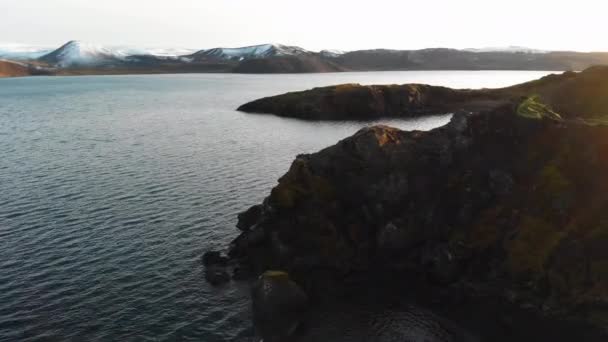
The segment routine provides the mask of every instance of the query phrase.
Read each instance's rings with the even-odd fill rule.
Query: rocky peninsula
[[[311,299],[385,278],[409,284],[422,283],[445,292],[448,298],[476,296],[499,298],[540,315],[586,323],[600,330],[608,328],[608,132],[604,123],[608,113],[608,67],[594,67],[580,73],[563,73],[509,88],[490,90],[459,90],[421,85],[389,86],[366,86],[350,85],[322,88],[264,99],[245,105],[240,109],[308,119],[372,119],[380,117],[403,117],[452,112],[450,124],[427,132],[407,132],[384,126],[369,127],[317,153],[299,155],[265,200],[239,215],[240,235],[232,242],[222,263],[234,266],[236,279],[260,276],[253,299],[272,295],[273,286],[263,286],[277,276],[292,287],[295,282]],[[274,302],[263,301],[264,305],[286,307]],[[281,331],[293,332],[291,322]],[[296,291],[299,305],[304,295]],[[281,269],[281,273],[262,272]]]
[[[591,119],[601,114],[608,104],[606,82],[601,76],[606,72],[604,67],[592,67],[580,73],[570,72],[549,75],[537,80],[505,88],[495,89],[457,89],[419,84],[393,85],[377,85],[365,86],[357,84],[348,84],[317,88],[258,99],[240,106],[237,110],[250,113],[266,113],[286,117],[313,120],[374,120],[382,118],[405,118],[453,112],[460,110],[475,112],[487,110],[534,95],[539,95],[541,101],[550,104],[567,117],[586,118]]]

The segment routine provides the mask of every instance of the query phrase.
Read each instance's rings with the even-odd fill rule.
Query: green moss
[[[546,262],[565,234],[549,223],[539,218],[526,216],[521,220],[516,237],[511,241],[507,243],[506,249],[508,253],[508,266],[513,275],[540,275],[544,268]]]
[[[517,110],[517,114],[523,117],[533,119],[538,119],[547,118],[561,121],[562,119],[561,115],[552,110],[549,106],[541,102],[540,97],[541,96],[535,95],[529,97],[525,100],[519,105]]]

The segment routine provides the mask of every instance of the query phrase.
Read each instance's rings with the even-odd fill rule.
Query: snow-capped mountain
[[[52,50],[20,44],[0,44],[0,59],[22,63],[38,75],[43,74],[139,74],[224,72],[229,73],[296,73],[393,70],[501,70],[507,68],[515,70],[581,70],[591,65],[608,64],[608,53],[553,52],[514,46],[503,48],[488,48],[460,50],[449,48],[437,48],[417,50],[396,50],[380,49],[348,51],[333,50],[311,51],[295,46],[276,44],[265,44],[234,48],[217,48],[202,50],[194,50],[175,48],[144,48],[129,46],[103,46],[77,41],[70,41],[56,50]]]
[[[144,55],[162,57],[175,57],[193,52],[194,50],[174,48],[139,48],[123,46],[109,47],[78,41],[70,41],[59,48],[40,57],[40,60],[59,67],[84,66],[91,66],[103,64],[122,62],[126,61],[132,56],[139,56]]]
[[[39,58],[42,61],[61,67],[98,65],[126,58],[129,55],[126,51],[118,49],[116,50],[93,44],[76,41],[70,41],[59,48]]]
[[[192,57],[197,59],[212,58],[232,60],[241,60],[259,58],[264,58],[282,56],[294,56],[311,53],[309,51],[299,47],[293,46],[289,46],[278,44],[264,44],[237,48],[215,48],[206,50],[202,50],[193,54]]]
[[[8,59],[13,60],[28,60],[35,59],[47,54],[53,50],[52,48],[38,46],[34,46],[22,44],[10,43],[0,43],[0,58]]]

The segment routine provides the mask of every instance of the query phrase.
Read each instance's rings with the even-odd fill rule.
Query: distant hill
[[[14,52],[7,46],[0,48],[0,58],[32,64],[45,69],[47,73],[64,75],[99,74],[189,73],[212,72],[231,73],[303,73],[357,71],[440,70],[549,70],[554,71],[581,70],[594,65],[608,65],[608,53],[550,52],[518,47],[473,49],[459,50],[442,48],[415,50],[396,50],[382,49],[351,51],[325,50],[318,52],[310,51],[300,47],[277,44],[265,44],[234,48],[220,47],[195,51],[184,49],[145,49],[129,47],[108,47],[77,41],[70,41],[57,49],[41,55],[42,50],[26,49],[22,46],[16,46]]]
[[[582,70],[593,65],[608,64],[608,53],[553,52],[490,51],[483,51],[479,52],[463,50],[445,49],[406,50],[364,50],[345,53],[329,59],[346,69],[358,71],[383,70],[549,70],[553,71]]]
[[[28,76],[32,74],[28,66],[18,63],[2,60],[0,60],[0,77],[11,77]]]

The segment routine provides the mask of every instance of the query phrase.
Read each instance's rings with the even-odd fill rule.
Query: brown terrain
[[[10,77],[29,76],[32,74],[29,67],[25,65],[18,63],[8,61],[0,60],[0,77]]]

